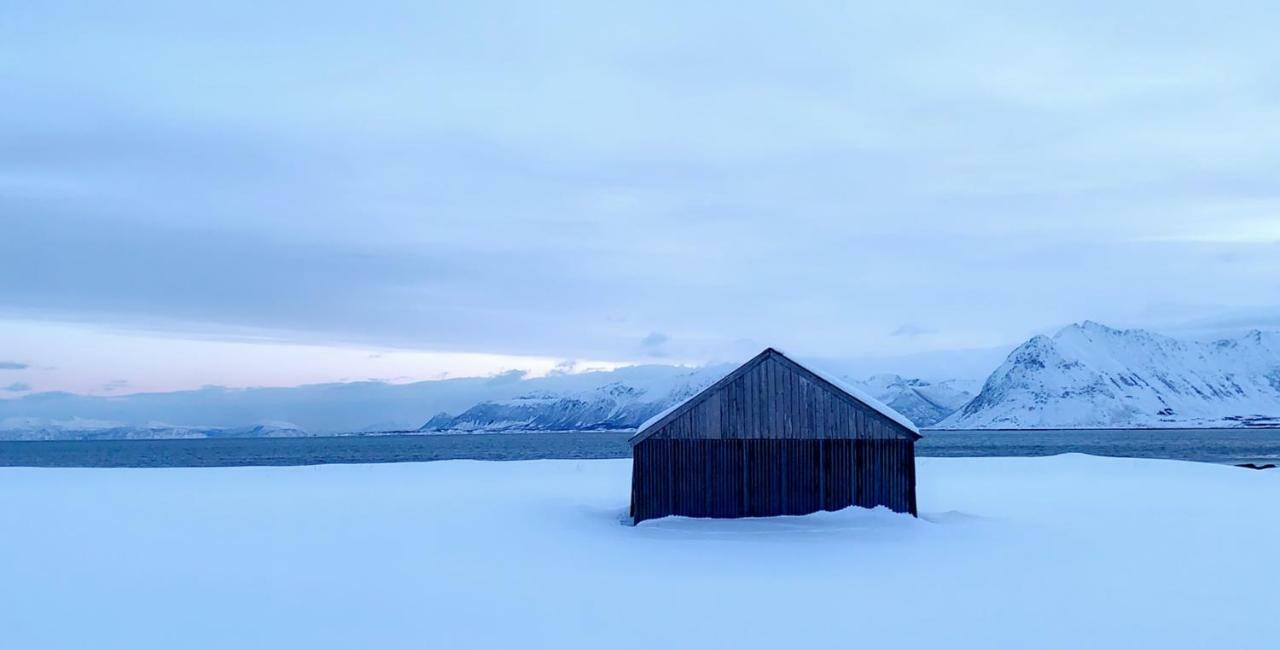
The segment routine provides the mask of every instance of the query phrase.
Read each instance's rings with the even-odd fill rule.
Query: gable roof
[[[775,348],[770,347],[701,391],[659,413],[643,423],[629,441],[633,446],[646,438],[708,397],[770,358],[775,358],[783,362],[820,385],[824,384],[835,393],[840,394],[884,416],[905,429],[917,439],[922,438],[916,425],[900,413],[867,393],[832,375],[808,367],[795,361]]]

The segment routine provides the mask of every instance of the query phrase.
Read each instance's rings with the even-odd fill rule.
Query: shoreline
[[[35,440],[0,441],[0,467],[220,467],[423,462],[459,459],[503,461],[546,459],[630,458],[630,431],[595,431],[591,432],[553,432],[282,437]],[[1249,463],[1266,464],[1280,461],[1280,429],[1233,428],[1217,429],[1002,431],[940,432],[925,436],[916,446],[916,457],[1042,457],[1075,452],[1100,457],[1156,458],[1230,465]]]
[[[395,430],[368,432],[326,433],[311,435],[267,436],[202,436],[180,437],[104,437],[54,438],[38,439],[8,438],[0,437],[0,443],[40,442],[149,442],[202,440],[207,441],[298,440],[324,440],[403,437],[408,438],[443,437],[556,435],[561,434],[586,435],[634,435],[635,429],[577,429],[568,430],[436,431]],[[1280,426],[1273,425],[1261,426],[1236,426],[1140,427],[1022,428],[954,429],[920,428],[921,433],[927,438],[929,434],[965,434],[1026,433],[1031,434],[1109,432],[1121,433],[1210,431],[1231,432],[1256,431],[1280,431]]]

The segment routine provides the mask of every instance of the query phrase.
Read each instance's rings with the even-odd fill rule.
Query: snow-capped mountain
[[[667,407],[691,396],[733,369],[725,366],[690,369],[655,366],[653,370],[629,381],[609,381],[591,388],[566,392],[535,390],[508,399],[479,402],[455,416],[447,413],[436,414],[418,430],[425,432],[479,432],[529,431],[614,430],[631,429]]]
[[[565,393],[534,391],[510,399],[481,402],[456,415],[439,413],[419,429],[425,432],[462,432],[621,430],[634,429],[649,418],[704,388],[732,370],[734,366],[716,366],[651,378],[643,383],[613,381],[588,390]],[[966,390],[965,382],[955,380],[934,384],[918,379],[905,379],[896,375],[879,375],[863,381],[845,379],[901,412],[918,425],[928,426],[949,415],[972,397],[972,387]]]
[[[240,438],[283,437],[301,437],[312,435],[296,425],[286,422],[265,422],[245,426],[231,427],[174,425],[154,422],[135,425],[126,423],[74,418],[63,420],[55,420],[35,418],[7,418],[0,421],[0,440],[132,440],[155,439]]]
[[[950,415],[970,400],[979,387],[978,382],[956,379],[933,383],[920,379],[908,379],[892,374],[875,375],[864,381],[850,380],[854,385],[864,390],[905,416],[920,427],[930,427]]]
[[[1118,330],[1088,321],[1061,329],[1054,337],[1036,336],[1016,349],[985,383],[977,397],[939,424],[939,428],[966,429],[991,428],[1027,429],[1238,426],[1280,424],[1280,334],[1255,330],[1237,338],[1206,342],[1184,341],[1141,330]]]

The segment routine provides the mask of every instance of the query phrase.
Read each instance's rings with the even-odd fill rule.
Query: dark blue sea
[[[57,467],[193,467],[305,465],[335,463],[417,462],[454,459],[502,460],[618,458],[629,457],[628,433],[545,432],[500,434],[347,436],[333,437],[164,440],[0,442],[0,466]],[[1280,462],[1280,429],[1195,429],[1191,430],[1101,430],[945,432],[928,430],[917,448],[920,456],[1040,456],[1074,452],[1098,455],[1174,459],[1219,463]]]

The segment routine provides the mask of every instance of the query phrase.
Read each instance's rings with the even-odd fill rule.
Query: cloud
[[[15,382],[1,388],[4,390],[10,392],[26,392],[31,390],[31,385],[23,382]]]
[[[651,332],[641,340],[641,346],[649,348],[659,347],[669,341],[669,336],[660,332]]]
[[[387,1],[417,29],[388,32],[361,12],[285,1],[265,14],[245,0],[229,0],[218,9],[224,17],[252,16],[255,27],[230,51],[198,11],[176,2],[140,18],[92,5],[75,22],[36,2],[4,32],[7,54],[25,64],[0,70],[7,97],[0,110],[1,315],[159,330],[266,332],[286,340],[599,359],[670,355],[730,356],[740,338],[768,342],[802,355],[902,354],[1016,341],[1045,325],[1086,319],[1125,320],[1151,304],[1183,297],[1241,307],[1275,296],[1280,255],[1241,242],[1273,242],[1277,232],[1273,71],[1280,65],[1280,47],[1268,29],[1280,14],[1265,2],[1229,21],[1198,5],[1145,2],[991,10],[943,3],[884,3],[849,13],[781,2],[736,13],[730,30],[716,9],[684,6],[673,26],[669,7],[583,2],[554,21],[523,7],[501,22],[468,3],[440,13],[429,3]],[[600,24],[628,24],[633,29],[601,38]],[[1234,243],[1231,265],[1216,264],[1222,243]],[[637,348],[636,322],[654,330]],[[1190,46],[1180,25],[1201,25]],[[1218,232],[1217,215],[1231,216],[1233,226]],[[1096,29],[1104,5],[1109,29]],[[677,347],[660,332],[680,332]]]
[[[934,333],[935,330],[922,327],[918,325],[908,323],[899,326],[890,333],[890,336],[897,337],[916,337]]]
[[[13,361],[0,361],[0,370],[22,370],[28,368],[30,364]]]
[[[661,332],[653,331],[641,339],[640,344],[641,348],[644,349],[649,356],[658,357],[665,357],[667,354],[665,347],[670,340],[669,336]]]
[[[495,386],[516,383],[523,380],[528,374],[526,370],[518,369],[513,369],[498,373],[487,379],[486,384]]]

